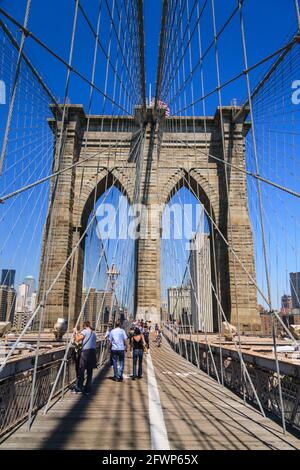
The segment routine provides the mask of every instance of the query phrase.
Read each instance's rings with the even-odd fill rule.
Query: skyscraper
[[[292,304],[294,309],[299,309],[300,307],[300,272],[295,272],[297,273],[290,273],[290,284],[292,300]]]
[[[33,276],[26,276],[23,282],[25,284],[28,286],[28,297],[31,297],[36,291],[35,284],[35,280]]]
[[[168,312],[172,319],[180,322],[184,324],[189,325],[189,318],[186,316],[191,314],[191,294],[190,285],[183,285],[179,287],[172,287],[167,290],[168,298]]]
[[[12,324],[14,315],[16,302],[16,292],[14,288],[3,285],[4,286],[0,286],[0,321],[5,322],[9,320]]]
[[[35,281],[32,276],[27,276],[24,281],[19,287],[14,317],[13,322],[14,327],[18,330],[22,329],[26,324],[34,312],[36,307],[36,302]]]
[[[2,269],[1,276],[1,286],[12,287],[14,287],[15,277],[16,270],[4,269]]]
[[[18,295],[16,307],[16,312],[20,313],[23,312],[27,311],[26,305],[27,307],[28,292],[29,290],[28,285],[23,283],[23,284],[20,285],[18,289]]]
[[[112,292],[108,291],[98,291],[94,288],[89,289],[89,294],[84,310],[84,321],[90,321],[95,328],[97,319],[99,316],[99,324],[107,323],[109,320],[109,312],[111,311],[112,303]],[[83,291],[83,296],[84,302],[88,291]]]
[[[190,273],[191,273],[191,298],[192,320],[195,330],[200,331],[204,331],[208,333],[213,332],[213,317],[212,298],[211,275],[210,239],[209,235],[205,233],[198,233],[195,238],[191,242]]]

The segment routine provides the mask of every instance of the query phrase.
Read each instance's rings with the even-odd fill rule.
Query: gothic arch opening
[[[120,181],[113,173],[107,172],[92,189],[89,181],[86,185],[86,190],[89,189],[89,193],[82,207],[80,219],[80,228],[83,233],[86,229],[86,235],[81,244],[77,262],[77,266],[73,266],[72,273],[72,284],[77,315],[82,311],[82,318],[91,322],[93,326],[101,330],[105,329],[108,322],[120,318],[124,319],[133,315],[135,274],[134,263],[134,241],[128,239],[126,230],[130,211],[130,201],[128,192]],[[127,256],[123,256],[126,251]]]
[[[217,304],[214,292],[217,288],[216,280],[218,276],[216,248],[216,235],[211,219],[215,222],[215,213],[214,208],[205,190],[192,176],[187,174],[181,177],[177,177],[176,183],[172,187],[166,198],[166,204],[162,214],[161,231],[161,314],[163,319],[183,325],[195,331],[210,333],[218,330],[220,321]]]

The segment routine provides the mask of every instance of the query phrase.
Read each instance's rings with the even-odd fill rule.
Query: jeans
[[[143,354],[143,350],[141,349],[137,349],[133,350],[133,377],[136,378],[137,361],[138,363],[139,361],[138,370],[138,377],[142,377],[142,370]]]
[[[120,378],[122,379],[123,377],[124,365],[125,356],[125,352],[121,350],[115,350],[111,352],[112,356],[114,373],[114,377],[115,379]],[[118,359],[120,364],[119,373],[118,371]]]

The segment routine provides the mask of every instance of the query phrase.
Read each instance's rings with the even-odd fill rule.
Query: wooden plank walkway
[[[221,387],[212,379],[172,351],[165,340],[161,349],[151,344],[151,357],[154,367],[170,449],[182,450],[189,449],[205,450],[222,449],[300,449],[300,440],[290,434],[283,436],[280,426],[271,420],[264,418],[250,406],[245,406],[242,400],[228,390]],[[57,402],[45,417],[40,411],[35,420],[30,433],[25,424],[0,445],[0,450],[11,449],[102,449],[109,450],[152,449],[149,414],[149,401],[147,373],[147,360],[144,361],[144,379],[134,381],[130,380],[131,359],[126,358],[126,377],[123,383],[112,382],[112,369],[108,369],[94,378],[94,394],[89,397],[67,394],[65,399]]]

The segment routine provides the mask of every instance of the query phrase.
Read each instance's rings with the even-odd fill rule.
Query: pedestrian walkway
[[[165,340],[160,349],[151,342],[151,356],[144,358],[144,379],[133,381],[130,378],[132,359],[126,358],[124,383],[115,383],[112,379],[112,368],[108,368],[97,376],[94,381],[94,393],[89,397],[67,393],[65,399],[54,403],[46,417],[40,411],[35,420],[30,433],[24,425],[0,445],[0,449],[85,449],[128,450],[169,448],[178,450],[193,449],[203,450],[224,449],[300,449],[300,440],[290,434],[283,436],[280,426],[271,420],[263,418],[256,410],[249,406],[245,406],[242,400],[230,391],[221,387],[212,379],[172,351]]]

